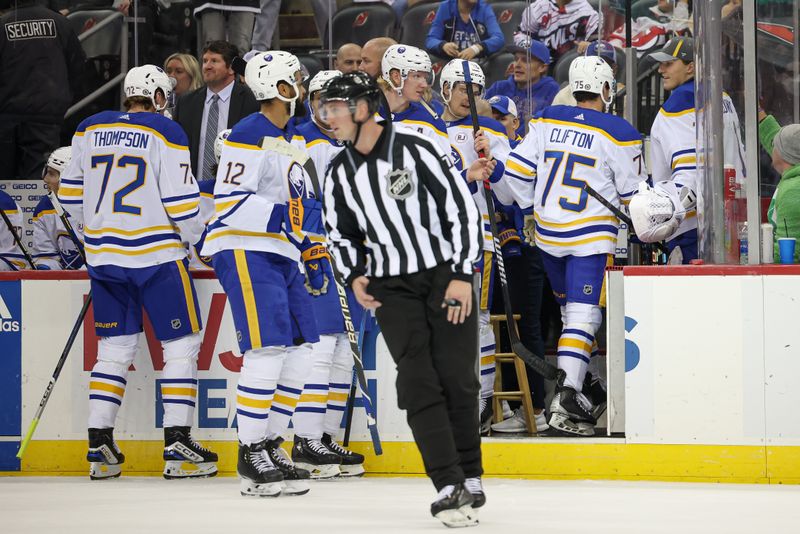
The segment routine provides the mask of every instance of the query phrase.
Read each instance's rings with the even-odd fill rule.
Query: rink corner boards
[[[655,445],[626,443],[624,438],[571,439],[567,438],[544,438],[498,439],[488,438],[482,444],[485,476],[545,480],[577,480],[581,479],[650,481],[800,484],[800,446]],[[84,441],[54,441],[38,440],[32,442],[18,470],[0,472],[4,476],[77,476],[86,474],[88,466],[85,460],[86,445]],[[383,442],[383,456],[374,456],[370,442],[353,442],[351,447],[367,456],[365,466],[369,475],[386,476],[423,476],[424,472],[420,456],[413,442]],[[127,457],[122,476],[160,476],[163,466],[161,455],[163,445],[161,441],[120,441],[119,445]],[[205,441],[206,445],[220,454],[219,470],[222,476],[235,476],[237,445],[234,441]]]

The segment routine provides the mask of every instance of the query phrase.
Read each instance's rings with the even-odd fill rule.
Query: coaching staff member
[[[431,514],[450,526],[467,526],[478,522],[473,508],[486,502],[479,479],[482,472],[478,423],[477,320],[473,305],[473,272],[481,253],[481,219],[465,181],[446,155],[427,138],[387,122],[376,123],[374,116],[382,97],[375,81],[359,71],[331,79],[322,92],[323,119],[330,125],[337,139],[346,143],[344,150],[333,160],[324,184],[324,215],[330,247],[339,270],[361,305],[374,311],[397,368],[398,406],[405,411],[427,472],[439,494],[431,507]],[[495,163],[481,159],[469,169],[470,176],[488,177]]]

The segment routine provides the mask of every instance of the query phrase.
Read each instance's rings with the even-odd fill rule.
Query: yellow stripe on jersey
[[[132,230],[127,230],[110,227],[104,227],[96,229],[86,227],[84,230],[84,234],[92,236],[100,236],[106,233],[115,233],[128,236],[134,236],[149,232],[175,231],[173,227],[168,225],[161,225]]]
[[[508,158],[505,163],[506,168],[510,169],[525,176],[535,176],[535,172],[532,170],[517,163],[512,159]]]
[[[576,122],[565,121],[553,119],[540,118],[538,119],[534,119],[530,122],[542,122],[550,124],[556,124],[566,126],[577,127],[594,131],[601,134],[618,146],[636,146],[641,144],[641,140],[627,141],[619,141],[607,132],[599,128]]]
[[[189,275],[182,261],[178,260],[176,262],[183,286],[185,300],[186,300],[188,314],[193,333],[196,333],[200,331],[198,316],[195,306],[193,289]]]
[[[694,163],[698,162],[696,156],[684,156],[686,157],[681,157],[674,160],[673,159],[672,165],[672,169],[673,169],[679,165],[685,163]]]
[[[566,228],[588,223],[601,222],[606,222],[614,224],[618,224],[618,219],[613,216],[594,216],[563,223],[556,223],[542,220],[538,214],[534,209],[534,216],[537,223],[544,227],[559,228]]]
[[[307,149],[320,144],[330,144],[330,142],[324,139],[314,139],[316,140],[308,141],[306,143],[306,147]]]
[[[163,134],[157,130],[146,126],[128,123],[105,123],[101,124],[97,124],[87,127],[85,131],[88,131],[100,128],[128,128],[142,130],[152,134],[159,138],[168,146],[172,148],[189,151],[188,147],[184,145],[179,145],[171,142],[166,139]]]
[[[58,197],[79,197],[83,195],[83,187],[70,187],[62,186],[59,188]]]
[[[46,215],[55,215],[57,211],[53,210],[43,210],[34,216],[33,219],[35,221],[42,217]]]
[[[254,290],[247,263],[245,251],[241,249],[236,249],[234,253],[236,268],[242,291],[243,300],[245,305],[245,309],[251,346],[254,349],[262,347]]]
[[[486,133],[493,134],[498,137],[503,137],[507,138],[507,133],[496,130],[485,125],[479,127],[482,132]],[[473,126],[471,124],[469,125],[462,124],[454,127],[462,129],[467,129],[471,131],[473,130]]]
[[[7,215],[15,215],[19,213],[18,209],[11,209],[9,210],[3,210],[3,212]]]
[[[245,149],[252,150],[261,150],[260,146],[241,143],[233,142],[227,139],[224,141],[224,145],[232,147]]]
[[[285,236],[283,234],[262,232],[256,232],[233,229],[221,230],[214,229],[209,232],[206,242],[225,236],[232,235],[244,237],[263,237],[275,239],[289,243],[289,239]]]
[[[542,237],[537,231],[536,234],[536,242],[559,247],[565,247],[581,245],[601,241],[609,241],[615,243],[617,238],[616,236],[601,235],[599,236],[583,239],[572,241],[552,241]]]
[[[695,108],[690,108],[682,111],[674,112],[669,112],[665,111],[663,108],[659,110],[659,113],[667,117],[677,117],[685,115],[689,113],[693,113],[695,112]]]
[[[165,244],[160,245],[144,249],[132,250],[121,249],[106,245],[98,247],[94,247],[90,245],[85,245],[86,252],[92,254],[99,254],[104,253],[119,254],[129,256],[142,255],[170,248],[184,248],[181,243],[170,242]]]
[[[191,211],[197,208],[199,204],[199,200],[195,199],[190,201],[175,205],[165,205],[166,211],[171,215],[176,215],[187,211]]]
[[[426,126],[430,127],[433,131],[439,135],[447,138],[448,137],[446,133],[442,131],[435,127],[432,123],[424,121],[408,120],[404,120],[400,121],[401,124]]]

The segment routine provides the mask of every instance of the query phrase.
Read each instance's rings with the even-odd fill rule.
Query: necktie
[[[208,111],[204,147],[204,154],[202,168],[202,180],[215,179],[215,175],[213,170],[216,165],[216,161],[214,153],[214,146],[218,131],[219,105],[219,96],[215,94],[212,97],[211,105]]]

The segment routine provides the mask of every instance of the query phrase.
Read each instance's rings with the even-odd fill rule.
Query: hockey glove
[[[521,255],[521,251],[520,246],[521,240],[516,230],[517,229],[509,228],[499,232],[498,237],[503,255],[507,258]]]
[[[313,243],[306,237],[301,247],[301,257],[304,265],[306,281],[305,286],[308,292],[313,296],[319,296],[327,292],[329,282],[333,277],[330,261],[330,257],[324,245],[319,243]]]

